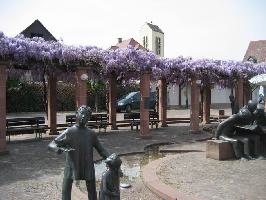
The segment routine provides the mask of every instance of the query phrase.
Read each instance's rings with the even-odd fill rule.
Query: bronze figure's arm
[[[64,151],[72,151],[75,149],[70,148],[68,144],[66,135],[67,135],[68,130],[66,130],[62,133],[56,138],[51,142],[48,145],[48,149],[54,151],[59,154],[63,152]]]
[[[110,155],[106,149],[102,146],[97,137],[95,133],[92,133],[93,135],[94,142],[93,140],[93,145],[101,156],[105,159]]]

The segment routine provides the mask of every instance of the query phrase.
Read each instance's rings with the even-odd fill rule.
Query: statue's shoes
[[[241,157],[242,162],[243,161],[253,160],[256,159],[252,157],[247,155],[243,155],[245,156]]]
[[[266,157],[264,156],[261,156],[257,157],[257,160],[266,160]]]
[[[241,157],[240,160],[243,161],[247,161],[250,160],[245,157]]]

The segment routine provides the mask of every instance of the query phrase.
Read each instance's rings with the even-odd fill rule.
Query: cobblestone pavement
[[[195,196],[202,200],[206,199],[219,200],[266,200],[266,160],[259,160],[243,161],[237,160],[223,161],[219,161],[211,159],[206,159],[206,152],[194,152],[190,153],[179,154],[172,156],[170,160],[164,160],[157,172],[157,173],[161,181],[183,193]],[[205,150],[206,142],[199,142],[201,143],[196,143],[184,145],[171,145],[176,146],[169,149],[176,149]]]
[[[47,150],[47,145],[52,138],[46,138],[40,141],[33,141],[12,143],[8,145],[10,154],[5,156],[0,156],[0,200],[57,200],[61,198],[61,192],[62,174],[65,162],[64,159],[64,155],[57,155]],[[207,133],[197,134],[188,134],[188,125],[181,124],[179,125],[172,125],[166,128],[153,129],[152,132],[153,136],[152,139],[145,140],[138,138],[138,132],[134,131],[121,130],[117,131],[110,131],[105,134],[100,134],[99,139],[110,152],[123,153],[142,151],[146,145],[154,143],[167,142],[183,143],[184,142],[192,142],[197,139],[203,139],[211,136]],[[131,189],[121,191],[121,199],[126,199],[137,200],[141,199],[146,200],[150,199],[157,200],[158,198],[147,189],[144,186],[141,179],[134,183]],[[95,159],[99,159],[99,155],[95,154]]]

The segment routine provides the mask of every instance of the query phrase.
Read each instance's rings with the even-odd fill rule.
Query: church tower
[[[150,51],[154,52],[157,55],[163,57],[164,55],[164,34],[163,32],[158,26],[151,23],[146,22],[141,28],[140,33],[140,38],[139,40],[142,45],[143,46]]]

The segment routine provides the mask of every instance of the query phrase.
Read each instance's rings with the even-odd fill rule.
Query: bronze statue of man
[[[253,155],[252,156],[252,151],[258,144],[258,137],[255,135],[260,131],[260,127],[256,125],[252,125],[254,121],[256,116],[252,113],[256,110],[258,104],[254,101],[249,100],[248,105],[247,105],[240,109],[238,113],[233,115],[218,125],[215,135],[216,138],[219,139],[223,140],[228,141],[232,144],[236,158],[240,158],[251,159]],[[253,126],[248,126],[248,128],[244,129],[245,128],[240,128],[245,126],[247,125],[251,125]]]
[[[104,159],[108,157],[109,153],[103,148],[98,139],[95,133],[90,129],[85,126],[90,117],[91,113],[91,109],[85,106],[81,106],[76,113],[77,124],[67,129],[49,144],[49,148],[59,153],[66,152],[66,164],[64,172],[63,186],[62,191],[62,200],[71,200],[71,191],[73,180],[85,180],[87,188],[89,200],[97,200],[97,197],[95,181],[95,172],[93,158],[93,148],[95,148]]]

